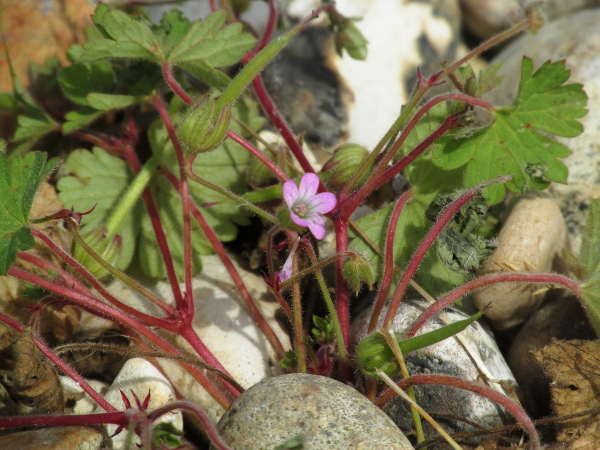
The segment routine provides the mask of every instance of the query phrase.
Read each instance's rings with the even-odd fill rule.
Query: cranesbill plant
[[[495,66],[476,76],[466,64],[469,59],[513,35],[540,25],[535,10],[522,22],[430,77],[419,76],[414,92],[390,130],[373,150],[350,144],[341,146],[320,173],[311,165],[298,140],[268,94],[260,72],[312,18],[272,39],[278,16],[275,0],[269,0],[269,20],[258,40],[241,27],[235,10],[218,10],[194,24],[174,10],[153,25],[142,15],[133,16],[101,4],[96,10],[86,43],[69,50],[70,66],[49,62],[35,82],[57,77],[65,110],[48,110],[14,78],[14,93],[9,100],[19,111],[16,130],[9,146],[0,153],[0,273],[41,288],[52,297],[40,301],[24,324],[3,313],[0,320],[20,334],[32,329],[31,342],[51,363],[79,383],[107,414],[72,416],[63,415],[1,418],[0,427],[32,425],[113,424],[136,431],[146,448],[152,447],[152,421],[174,408],[197,414],[215,445],[226,449],[203,410],[182,400],[155,412],[147,412],[148,399],[125,411],[118,411],[48,347],[35,330],[45,309],[73,305],[114,322],[143,352],[176,358],[224,409],[243,390],[193,330],[192,278],[201,270],[201,254],[217,253],[255,321],[288,370],[317,373],[354,384],[358,367],[369,376],[399,373],[393,342],[386,345],[376,328],[385,303],[389,301],[384,323],[387,331],[408,288],[417,284],[440,299],[406,335],[395,337],[401,352],[409,352],[458,333],[469,321],[414,338],[419,327],[436,312],[479,288],[495,283],[523,282],[565,287],[595,306],[596,260],[587,261],[587,284],[554,274],[505,273],[468,280],[443,262],[461,259],[460,248],[445,246],[443,233],[460,213],[482,198],[486,205],[499,204],[507,193],[546,188],[552,182],[567,182],[567,169],[561,161],[570,151],[552,136],[572,137],[581,133],[586,97],[581,85],[569,84],[564,62],[547,62],[534,73],[532,61],[524,57],[518,94],[511,105],[498,107],[481,99],[482,94],[497,83]],[[235,239],[238,225],[247,224],[250,214],[259,217],[268,232],[266,281],[293,328],[293,350],[286,350],[259,311],[222,243]],[[63,163],[70,175],[58,177],[59,198],[70,208],[54,212],[40,221],[64,221],[74,242],[72,252],[33,225],[29,215],[36,192],[62,162],[33,149],[47,137],[58,134],[82,147],[69,153]],[[357,350],[350,347],[350,305],[354,294],[365,284],[379,287],[369,327],[370,336]],[[408,377],[397,386],[439,383],[469,389],[493,399],[513,413],[529,433],[534,447],[540,444],[534,427],[520,407],[496,393],[460,379],[432,375]],[[312,15],[328,14],[339,51],[363,59],[367,45],[352,21],[344,18],[327,2]],[[356,222],[351,217],[367,196],[401,173],[410,186],[398,199]],[[105,277],[117,277],[161,309],[158,317],[128,306],[104,288]],[[326,318],[303,316],[301,278],[315,276],[330,315]],[[146,277],[168,279],[173,303],[148,290],[128,274],[135,259]],[[255,137],[266,120],[278,130],[288,148],[282,153],[257,149]],[[257,160],[268,170],[267,182],[259,189],[250,189],[241,173]],[[337,254],[319,262],[314,241],[325,238],[329,221],[333,226]],[[203,361],[197,364],[155,330],[181,335]],[[370,379],[367,395],[381,406],[392,394],[390,389],[376,399],[377,382]],[[424,100],[432,86],[454,83],[454,91]],[[43,258],[31,252],[36,238],[50,249],[53,258]],[[288,248],[284,267],[274,267],[273,250]],[[472,110],[485,109],[490,117],[486,123],[476,123]],[[241,62],[244,67],[232,78],[221,69]],[[437,217],[427,214],[442,199],[450,199]],[[325,279],[322,268],[335,263],[335,279]],[[476,229],[471,226],[462,236],[467,245]],[[315,324],[312,339],[305,335],[306,322]],[[310,263],[301,267],[297,256],[306,252]],[[206,377],[205,367],[218,374],[217,379]],[[209,87],[199,91],[197,80]],[[155,120],[147,126],[148,111]]]

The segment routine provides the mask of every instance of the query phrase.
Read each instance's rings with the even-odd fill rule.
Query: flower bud
[[[367,158],[369,154],[368,150],[361,145],[348,143],[341,145],[335,152],[333,156],[323,165],[322,172],[326,177],[324,180],[331,189],[340,190],[352,177]],[[372,171],[372,166],[365,170],[355,185],[356,188],[364,183]]]
[[[365,284],[372,286],[375,282],[375,274],[373,265],[368,258],[361,254],[357,253],[355,256],[345,261],[343,267],[343,275],[349,286],[353,290],[358,294],[362,285]]]
[[[387,343],[383,335],[378,331],[364,338],[358,345],[356,351],[356,360],[360,369],[365,375],[375,377],[377,376],[377,369],[381,370],[389,376],[392,377],[398,374],[400,370],[399,365],[392,350]],[[399,333],[395,333],[397,338],[401,337]]]
[[[115,266],[121,254],[122,246],[122,240],[120,236],[116,235],[109,240],[107,236],[107,231],[105,227],[101,227],[83,235],[82,237],[90,247],[106,261],[110,264]],[[102,279],[110,274],[108,270],[103,267],[79,245],[75,245],[73,255],[88,271],[98,279]]]
[[[231,104],[227,104],[221,108],[217,108],[213,95],[206,95],[191,105],[183,122],[178,131],[179,138],[183,145],[184,151],[191,154],[206,152],[214,150],[225,140],[231,117]]]

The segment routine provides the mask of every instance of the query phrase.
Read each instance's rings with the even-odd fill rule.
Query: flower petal
[[[309,217],[311,218],[308,221],[308,227],[311,232],[317,240],[323,239],[326,233],[322,216],[318,215]]]
[[[303,199],[307,201],[315,195],[318,189],[320,181],[319,177],[313,173],[305,173],[300,181],[298,198]]]
[[[304,226],[305,227],[309,225],[309,221],[299,217],[291,210],[290,211],[290,216],[294,223],[295,223],[300,226]]]
[[[308,209],[313,213],[321,214],[325,214],[331,211],[336,207],[337,201],[336,196],[332,193],[328,192],[324,192],[316,195],[308,202]]]
[[[289,209],[291,209],[294,203],[299,196],[298,188],[293,180],[287,180],[283,185],[282,192],[283,190],[283,197]]]

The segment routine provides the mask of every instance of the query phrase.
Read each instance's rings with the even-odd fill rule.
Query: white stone
[[[131,404],[132,408],[136,408],[134,394],[142,403],[150,391],[149,412],[176,400],[175,392],[169,381],[152,363],[140,358],[133,358],[127,361],[104,396],[108,402],[120,411],[124,411],[126,406],[121,396],[121,391],[126,395]],[[180,411],[174,410],[162,416],[154,422],[155,425],[167,422],[172,423],[177,430],[183,430],[183,419]],[[124,449],[127,438],[127,429],[112,438],[114,450]],[[116,430],[116,425],[107,425],[108,434],[112,435]],[[97,406],[94,412],[99,413],[105,412],[101,407]],[[140,442],[136,437],[135,442]]]
[[[73,412],[76,414],[90,414],[96,408],[97,404],[86,392],[81,400],[77,400],[73,408]],[[85,392],[80,385],[67,376],[61,376],[60,380],[66,395],[79,395]],[[109,384],[105,382],[97,380],[87,380],[88,382],[94,390],[104,396],[109,387]]]
[[[231,375],[242,387],[247,388],[266,378],[284,373],[279,364],[277,355],[262,332],[254,322],[218,256],[213,255],[203,257],[203,272],[193,280],[195,311],[194,328],[200,338]],[[197,404],[204,409],[216,424],[225,411],[177,362],[164,359],[160,363],[183,398]],[[291,348],[289,337],[275,318],[279,305],[272,297],[263,278],[242,269],[235,264],[252,297],[263,315],[275,332],[286,350]],[[191,352],[191,347],[179,336],[172,341],[179,347]],[[162,283],[157,288],[167,297],[169,289],[167,283]]]
[[[410,375],[435,373],[455,376],[474,382],[481,382],[481,374],[492,380],[501,380],[516,387],[515,379],[490,332],[476,321],[459,334],[461,340],[456,336],[407,354],[405,358]],[[441,385],[417,387],[417,402],[429,413],[444,413],[468,419],[488,428],[502,426],[508,415],[494,403],[487,399],[467,391]],[[406,332],[429,304],[423,300],[402,300],[393,323],[393,329],[398,332]],[[405,433],[413,426],[410,411],[403,400],[395,398],[386,405],[385,411]],[[355,345],[365,337],[371,313],[371,307],[361,313],[353,322],[351,333]],[[439,423],[450,432],[473,430],[467,424],[454,420],[440,420]],[[417,334],[421,334],[437,329],[446,324],[438,316],[428,321]],[[466,314],[451,308],[446,308],[446,312],[451,322],[466,319]],[[381,314],[378,326],[382,328],[387,306]],[[498,384],[488,383],[491,388],[504,392]]]

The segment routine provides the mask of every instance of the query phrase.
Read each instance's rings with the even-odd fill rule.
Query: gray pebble
[[[329,450],[342,449],[379,449],[400,450],[413,448],[407,439],[386,415],[355,389],[329,378],[313,375],[296,373],[267,379],[247,390],[235,400],[218,424],[218,431],[228,445],[237,450],[271,449],[298,435],[302,435],[304,449],[325,449]]]

